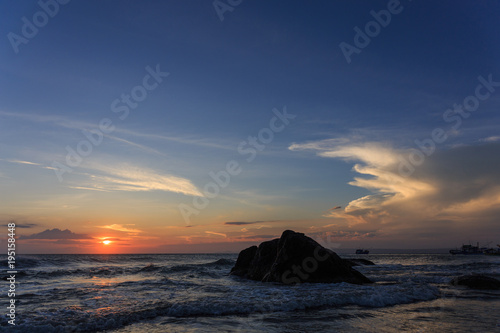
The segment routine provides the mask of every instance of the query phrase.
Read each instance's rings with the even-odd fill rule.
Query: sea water
[[[3,314],[0,331],[25,332],[214,332],[470,332],[500,332],[500,291],[482,291],[452,286],[448,283],[453,277],[465,274],[478,273],[500,278],[500,256],[453,256],[446,254],[407,254],[345,255],[344,258],[362,257],[372,261],[377,265],[354,267],[375,282],[371,285],[331,284],[314,284],[286,285],[245,280],[228,274],[237,259],[237,254],[136,254],[132,255],[26,255],[17,257],[16,298],[16,326],[9,325],[7,316]],[[7,315],[8,291],[7,274],[3,274],[2,290],[4,311]]]

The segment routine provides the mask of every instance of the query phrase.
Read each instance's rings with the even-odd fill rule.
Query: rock
[[[240,252],[234,267],[231,270],[231,274],[235,275],[240,276],[246,277],[248,273],[248,270],[253,259],[257,251],[257,246],[252,246],[246,249],[245,249]]]
[[[354,259],[343,259],[350,267],[355,266],[359,266],[376,265],[371,261],[366,259],[360,258],[356,258]]]
[[[345,282],[357,284],[372,282],[359,272],[351,268],[350,264],[343,260],[334,252],[323,247],[315,241],[301,233],[285,230],[280,238],[261,243],[258,248],[253,246],[240,252],[236,263],[230,274],[265,282],[280,282],[288,284],[306,282],[333,283]]]
[[[255,280],[263,280],[265,276],[269,273],[275,261],[277,250],[278,252],[278,245],[279,239],[275,239],[273,240],[264,242],[260,244],[252,261],[248,273],[248,278]]]
[[[478,289],[487,290],[485,289],[500,290],[500,280],[490,277],[484,275],[476,274],[472,274],[470,275],[463,275],[455,278],[450,281],[450,284],[455,285],[461,285],[466,286],[473,289]]]

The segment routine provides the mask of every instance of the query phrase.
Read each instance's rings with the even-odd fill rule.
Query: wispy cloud
[[[247,222],[232,221],[230,222],[224,222],[225,225],[248,225],[262,222],[263,221]]]
[[[42,164],[27,161],[15,160],[3,160],[11,163],[23,164],[39,166]]]
[[[182,144],[199,146],[204,147],[220,149],[227,150],[233,150],[236,148],[232,145],[224,145],[219,143],[211,142],[206,138],[192,138],[169,136],[148,133],[144,133],[136,131],[132,131],[127,129],[118,129],[117,132],[128,135],[156,140],[173,142]]]
[[[27,165],[40,167],[45,169],[49,169],[51,170],[55,168],[47,166],[46,166],[42,164],[29,161],[20,160],[12,159],[0,159],[0,161],[4,161],[10,163]]]
[[[0,111],[0,116],[9,117],[20,119],[27,121],[39,123],[49,123],[54,125],[71,129],[77,129],[94,128],[98,125],[87,122],[77,121],[71,120],[65,117],[54,115],[45,115],[35,114],[16,112]]]
[[[106,135],[106,137],[119,142],[124,143],[133,147],[137,148],[142,151],[149,153],[151,153],[162,156],[166,156],[167,155],[157,150],[138,143],[115,136],[110,135]]]
[[[50,170],[54,170],[54,168],[49,166],[48,166],[38,163],[27,161],[18,160],[12,159],[4,159],[0,158],[0,161],[17,164],[26,165],[37,167],[44,169]],[[0,177],[2,177],[2,173],[0,173]]]
[[[18,223],[14,221],[11,221],[15,223],[16,228],[21,228],[26,229],[33,228],[39,226],[38,224],[32,223]],[[7,224],[3,225],[3,227],[7,227],[9,222]]]
[[[500,136],[491,136],[480,140],[480,141],[485,142],[496,142],[500,141]]]
[[[124,225],[120,224],[111,224],[113,225],[97,226],[100,228],[110,229],[113,230],[118,231],[135,234],[143,232],[142,231],[142,230],[130,228],[130,227],[127,226],[134,226],[134,224],[128,224]]]
[[[153,170],[128,164],[114,167],[97,164],[90,164],[87,168],[91,171],[89,175],[89,181],[70,186],[73,188],[85,190],[112,191],[165,191],[179,193],[194,196],[204,196],[188,179],[167,174],[163,174]]]
[[[259,239],[270,239],[279,238],[279,235],[263,234],[265,235],[250,235],[240,236],[236,238],[238,239],[247,240],[254,239],[258,240]]]
[[[375,231],[352,230],[346,229],[348,230],[342,230],[326,231],[314,233],[309,233],[308,235],[316,239],[317,238],[328,241],[343,240],[359,240],[368,238],[372,238],[377,236],[378,232],[374,230]]]
[[[122,142],[140,149],[158,154],[164,155],[164,154],[154,149],[117,136],[117,134],[121,134],[125,136],[132,136],[136,137],[162,141],[173,142],[188,145],[190,145],[227,150],[234,150],[234,145],[225,145],[211,141],[206,138],[190,138],[178,136],[168,136],[157,134],[134,131],[124,128],[116,127],[114,131],[115,135],[111,135],[107,134],[106,136],[114,140]],[[77,130],[90,129],[94,129],[98,128],[98,120],[94,123],[77,120],[73,120],[66,117],[55,115],[42,115],[16,112],[0,111],[0,116],[9,117],[20,119],[27,121],[39,123],[49,123],[52,125]]]
[[[269,221],[249,221],[251,222],[236,221],[224,222],[225,225],[238,225],[236,226],[243,225],[247,225],[263,223],[278,222],[280,222],[280,220],[273,220]]]
[[[227,235],[222,233],[215,232],[209,231],[205,231],[206,234],[210,234],[225,237],[223,238],[227,238]]]
[[[95,187],[76,186],[68,186],[69,188],[83,190],[99,191],[102,192],[113,192],[110,190],[108,190]]]

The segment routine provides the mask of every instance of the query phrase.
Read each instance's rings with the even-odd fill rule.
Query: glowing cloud
[[[104,191],[165,191],[179,193],[194,196],[204,196],[188,179],[167,174],[161,174],[155,171],[130,165],[124,165],[120,167],[111,167],[93,164],[89,168],[95,172],[90,175],[91,181],[84,184],[78,184],[72,188],[85,189],[92,189]]]
[[[440,234],[445,225],[450,231],[451,223],[458,227],[470,230],[474,228],[499,229],[496,222],[500,209],[500,175],[497,170],[500,163],[500,146],[497,142],[476,146],[461,146],[436,152],[431,156],[409,176],[403,176],[398,173],[399,155],[408,154],[409,150],[397,149],[377,142],[351,143],[347,138],[290,145],[289,150],[313,150],[320,156],[358,162],[354,164],[353,169],[357,173],[368,177],[356,177],[348,184],[370,190],[374,194],[351,200],[344,210],[336,209],[328,211],[324,216],[346,220],[350,227],[361,224],[368,224],[376,230],[384,226],[385,233],[406,233],[410,230],[419,230],[420,234],[429,237]]]

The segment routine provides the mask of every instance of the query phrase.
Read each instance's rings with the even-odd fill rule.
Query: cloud
[[[313,150],[320,156],[328,158],[339,158],[350,162],[354,161],[359,163],[354,164],[353,170],[362,175],[367,175],[371,177],[367,178],[356,177],[348,184],[370,190],[376,193],[353,201],[345,208],[345,211],[351,211],[376,207],[383,205],[392,200],[395,202],[402,199],[408,200],[426,193],[430,193],[435,190],[432,183],[424,181],[418,178],[405,177],[399,174],[398,169],[400,157],[404,155],[405,151],[395,149],[388,145],[376,142],[352,143],[348,140],[325,140],[314,143],[308,143],[303,145],[295,144],[289,147],[290,150]],[[336,212],[332,212],[333,216],[336,216]]]
[[[68,186],[69,188],[83,190],[87,190],[103,192],[113,192],[110,190],[103,189],[99,188],[96,188],[81,186]]]
[[[54,115],[41,115],[16,112],[0,111],[0,116],[16,118],[31,122],[42,123],[48,123],[52,125],[74,130],[80,130],[94,128],[98,129],[98,123],[79,121],[72,120],[66,117]],[[116,128],[113,132],[128,136],[132,136],[142,138],[165,141],[189,145],[227,150],[232,150],[235,148],[231,145],[225,145],[213,142],[209,142],[206,138],[194,138],[166,136],[147,132],[142,132],[134,131],[123,128]],[[105,136],[111,139],[116,140],[143,150],[147,152],[152,152],[156,154],[165,155],[152,148],[115,136],[107,135]]]
[[[270,239],[279,238],[279,235],[251,235],[249,236],[241,236],[237,238],[239,239]]]
[[[373,230],[374,231],[352,230],[346,229],[348,230],[341,230],[327,231],[316,233],[312,233],[308,235],[314,238],[318,238],[329,241],[334,240],[340,240],[344,239],[353,240],[357,240],[375,237],[377,235],[377,231]]]
[[[225,225],[248,225],[260,223],[265,223],[280,222],[280,220],[272,220],[270,221],[254,221],[246,222],[238,221],[224,222]]]
[[[39,163],[32,162],[28,161],[12,159],[0,159],[0,161],[3,161],[16,164],[28,165],[41,167],[42,168],[51,170],[55,169],[53,167],[45,166]]]
[[[480,141],[485,142],[495,142],[500,141],[500,136],[492,136],[485,138],[480,140]]]
[[[79,246],[82,245],[82,242],[78,240],[70,239],[60,239],[52,243],[55,244],[78,244]]]
[[[97,237],[97,238],[102,240],[103,241],[105,240],[117,242],[121,241],[124,239],[113,237]]]
[[[132,146],[141,150],[145,152],[151,153],[162,156],[166,156],[165,154],[160,152],[157,150],[138,143],[132,142],[132,141],[121,138],[114,136],[108,134],[107,137],[113,140]]]
[[[64,117],[52,115],[44,115],[14,112],[0,111],[0,116],[11,117],[33,122],[42,123],[49,123],[63,127],[74,129],[81,129],[91,127],[95,127],[95,124],[87,123],[79,121],[71,121]]]
[[[163,174],[153,170],[127,164],[120,166],[113,167],[96,164],[92,164],[87,168],[92,171],[89,181],[71,186],[71,188],[86,190],[109,191],[163,191],[179,193],[194,196],[204,196],[188,179],[167,174]]]
[[[138,132],[125,129],[118,129],[117,132],[134,136],[157,140],[174,142],[182,144],[199,146],[204,147],[220,149],[227,150],[234,150],[234,147],[231,145],[223,145],[218,143],[210,142],[205,138],[197,138],[199,139],[180,137],[171,137],[157,134],[145,133]]]
[[[15,223],[15,227],[18,228],[24,228],[28,229],[29,228],[33,228],[38,226],[38,224],[32,223],[26,223],[18,224],[17,222],[13,221],[11,221],[4,225],[3,226],[3,227],[7,227],[8,225],[8,223]]]
[[[223,224],[228,225],[246,225],[258,223],[259,222],[226,222]]]
[[[211,234],[224,237],[225,238],[227,238],[227,235],[222,233],[220,233],[209,231],[205,231],[205,233],[210,234]]]
[[[48,229],[42,232],[33,234],[28,236],[20,236],[19,240],[20,239],[91,239],[90,235],[82,234],[77,234],[70,231],[69,229],[61,230],[57,228],[53,229]]]
[[[129,224],[125,225],[119,224],[111,224],[113,225],[97,226],[100,228],[104,228],[113,230],[118,231],[129,233],[140,233],[143,231],[138,229],[133,229],[126,226],[134,226],[134,224]]]
[[[3,160],[11,163],[22,164],[32,165],[39,166],[42,164],[27,161],[17,160]]]
[[[423,237],[451,237],[465,234],[464,230],[473,231],[486,237],[494,230],[500,231],[497,220],[500,215],[500,151],[500,144],[492,143],[470,146],[459,146],[444,150],[437,150],[420,165],[415,167],[415,171],[409,176],[400,175],[399,170],[402,157],[407,159],[412,150],[394,148],[386,143],[372,142],[354,142],[344,140],[330,140],[290,145],[289,150],[309,150],[324,158],[337,158],[354,163],[353,170],[360,175],[348,184],[370,190],[371,194],[351,200],[345,209],[330,210],[324,217],[343,219],[353,229],[367,224],[375,230],[382,229],[386,235],[396,234],[411,238],[411,234]],[[338,233],[335,237],[343,236]],[[350,237],[348,232],[345,237]]]

